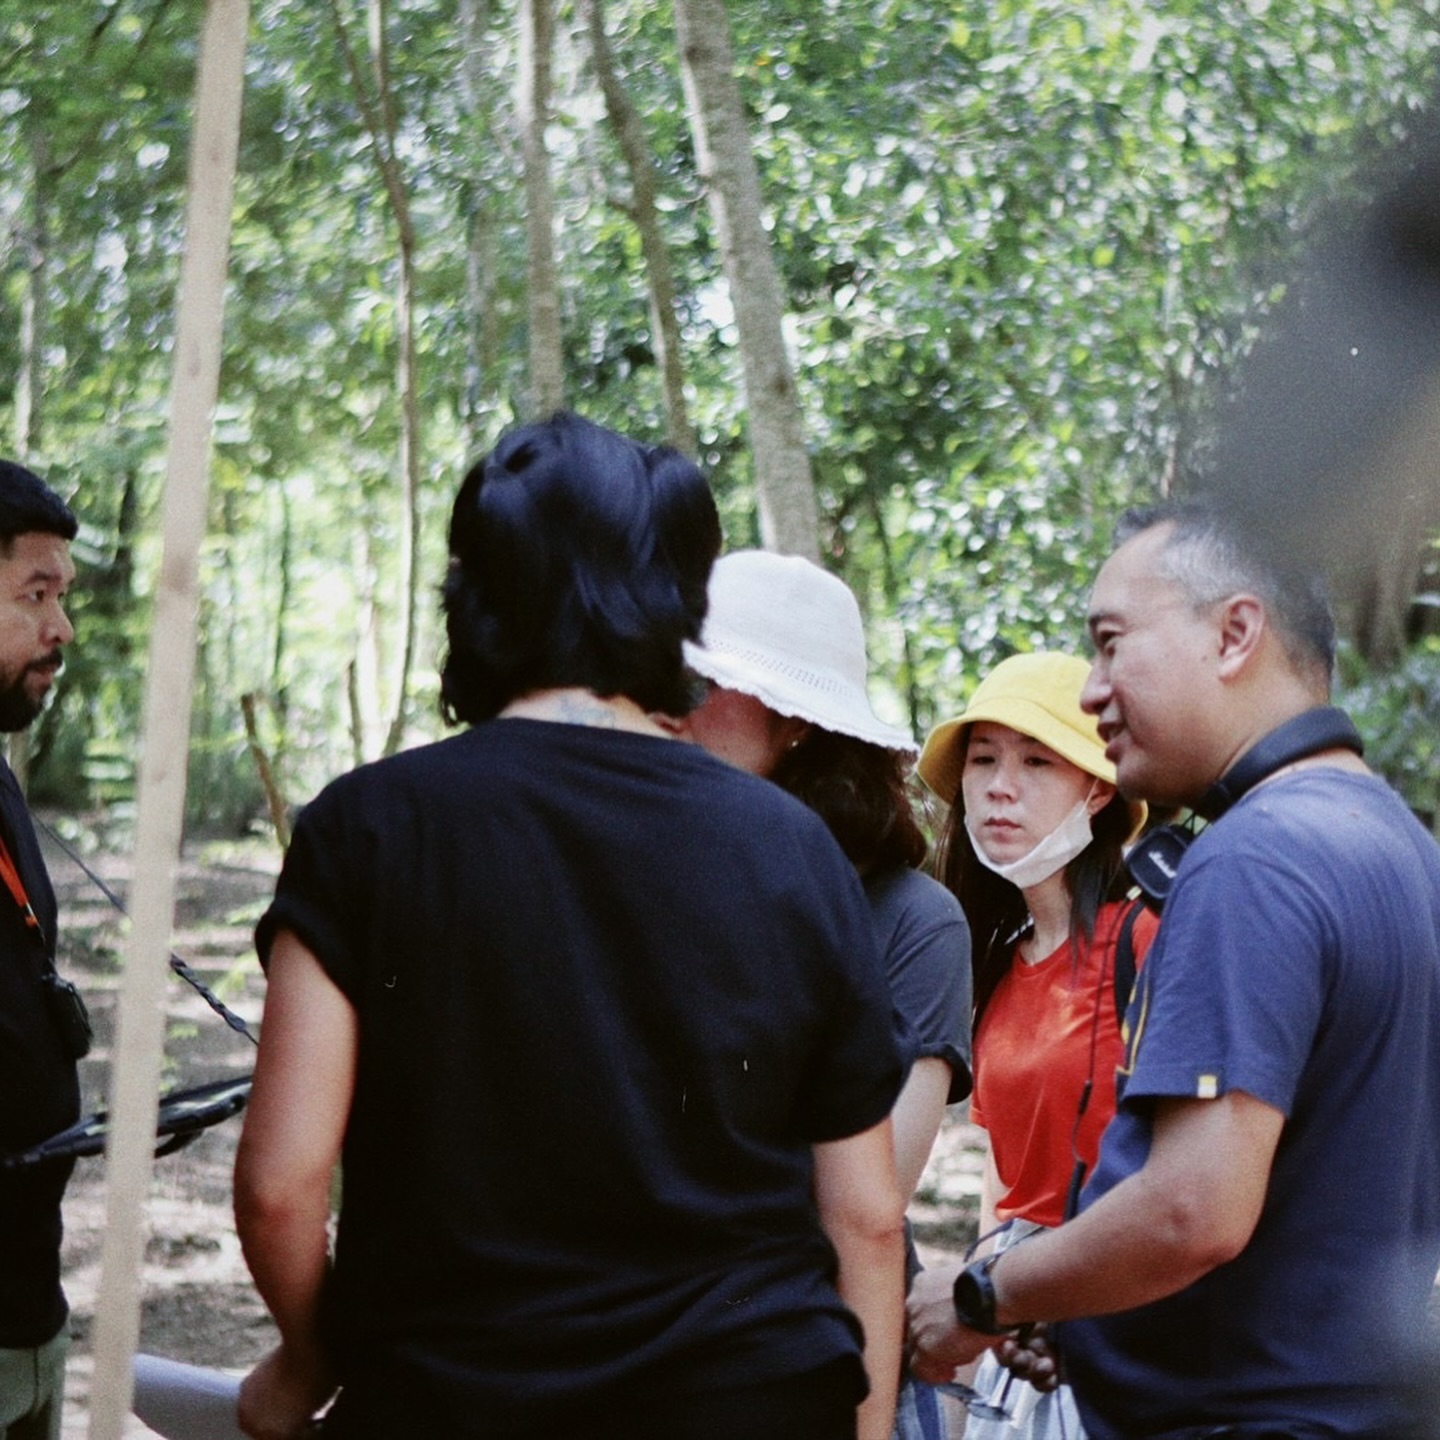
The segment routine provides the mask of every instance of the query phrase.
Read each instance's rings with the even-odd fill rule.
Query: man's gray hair
[[[1288,565],[1243,534],[1237,524],[1209,500],[1201,498],[1127,510],[1116,527],[1115,545],[1162,525],[1172,526],[1160,558],[1160,573],[1181,589],[1195,608],[1202,609],[1243,591],[1259,597],[1292,665],[1298,672],[1320,674],[1328,688],[1333,672],[1336,644],[1335,625],[1323,576]]]

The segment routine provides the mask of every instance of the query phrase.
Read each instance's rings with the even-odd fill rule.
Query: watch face
[[[954,1307],[960,1323],[981,1333],[994,1333],[994,1291],[989,1282],[988,1271],[982,1271],[977,1264],[962,1270],[955,1280],[953,1292]]]

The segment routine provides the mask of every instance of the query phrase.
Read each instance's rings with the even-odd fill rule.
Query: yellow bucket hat
[[[982,720],[999,723],[1041,742],[1085,772],[1114,785],[1116,778],[1115,766],[1106,759],[1095,718],[1085,713],[1078,702],[1090,669],[1088,661],[1069,654],[1039,652],[1012,656],[999,663],[980,683],[962,714],[937,725],[927,737],[916,769],[924,783],[947,804],[955,800],[963,769],[964,727]],[[1129,802],[1134,834],[1144,822],[1146,808],[1142,802]]]

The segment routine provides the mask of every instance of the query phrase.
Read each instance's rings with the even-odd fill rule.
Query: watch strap
[[[999,1257],[999,1252],[994,1252],[967,1266],[956,1276],[953,1288],[953,1301],[957,1318],[962,1325],[981,1334],[990,1335],[1002,1335],[1014,1333],[1020,1326],[999,1324],[996,1319],[997,1297],[991,1272]]]

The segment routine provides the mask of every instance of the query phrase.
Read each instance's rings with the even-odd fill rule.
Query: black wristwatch
[[[993,1336],[1013,1333],[1019,1329],[1019,1325],[999,1325],[996,1320],[997,1299],[991,1271],[999,1257],[998,1253],[993,1253],[959,1271],[953,1286],[953,1302],[958,1321],[964,1326],[978,1333]]]

